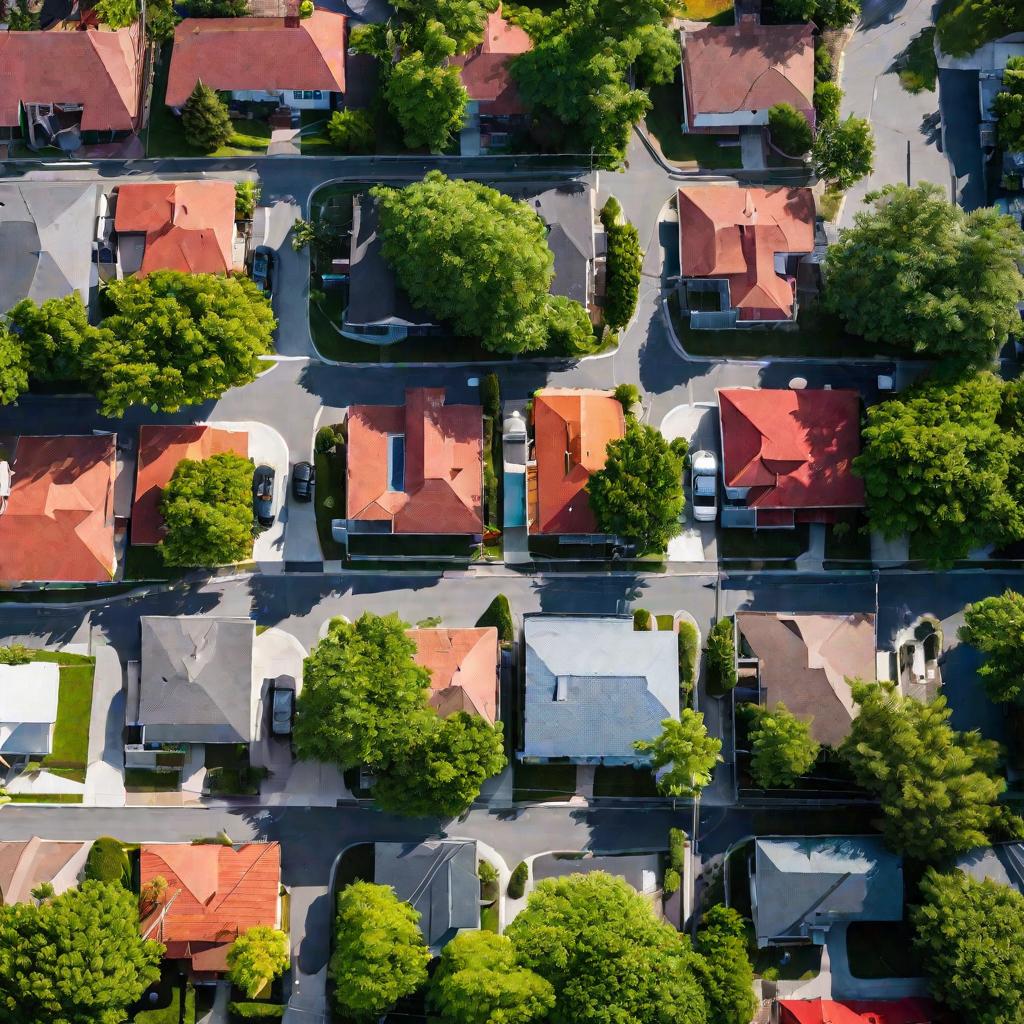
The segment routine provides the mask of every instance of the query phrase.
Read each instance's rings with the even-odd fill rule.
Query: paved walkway
[[[825,557],[826,525],[819,523],[811,523],[809,530],[809,544],[807,550],[795,559],[797,571],[814,572],[821,572],[823,568],[823,562]]]
[[[123,686],[121,662],[114,648],[105,644],[98,644],[93,650],[96,661],[89,739],[88,760],[85,782],[84,803],[103,806],[124,806],[126,800],[123,773],[123,732],[125,721],[125,693]]]

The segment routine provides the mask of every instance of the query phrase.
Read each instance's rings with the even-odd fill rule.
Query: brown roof
[[[415,661],[430,671],[432,692],[429,703],[443,718],[460,710],[481,716],[493,725],[498,716],[498,633],[494,626],[456,629],[440,628],[409,629],[408,634],[416,645]]]
[[[176,27],[165,101],[168,106],[180,107],[188,100],[198,80],[217,90],[320,90],[328,92],[343,92],[345,87],[345,36],[346,18],[340,14],[318,9],[307,19],[263,18],[230,18],[184,19]]]
[[[133,130],[139,109],[140,66],[138,56],[138,26],[118,30],[94,29],[83,31],[64,31],[57,29],[46,31],[0,32],[0,126],[17,126],[19,122],[19,103],[79,103],[83,105],[81,128],[86,131]]]
[[[163,489],[168,483],[179,462],[185,459],[202,460],[224,452],[232,452],[244,458],[248,458],[248,434],[243,431],[230,431],[203,425],[146,425],[140,427],[134,504],[132,508],[131,531],[132,543],[138,545],[156,545],[164,538],[163,522],[159,507]]]
[[[167,956],[172,959],[189,958],[202,954],[207,959],[201,969],[222,969],[211,966],[239,934],[256,925],[279,926],[279,893],[281,870],[281,851],[278,842],[244,844],[236,848],[217,844],[193,845],[185,843],[145,844],[140,849],[140,879],[142,887],[159,875],[169,882],[160,907],[167,912],[152,911],[142,922],[142,933],[167,945]]]
[[[608,442],[624,437],[625,423],[622,405],[608,392],[585,389],[546,388],[536,394],[533,407],[536,469],[536,502],[530,532],[559,534],[594,533],[597,528],[585,487],[591,473],[604,467]]]
[[[483,529],[482,484],[482,410],[480,406],[446,405],[444,388],[409,388],[404,406],[351,406],[348,418],[347,473],[347,518],[355,520],[391,521],[393,533],[420,534],[481,534]],[[404,435],[405,458],[403,490],[390,490],[388,440],[392,435]]]
[[[45,882],[53,883],[59,874],[77,857],[83,864],[91,843],[51,841],[34,837],[30,840],[0,842],[0,904],[10,905],[28,900],[34,887]],[[56,890],[58,895],[71,885],[59,885]]]
[[[731,303],[740,311],[740,320],[778,320],[792,317],[794,309],[794,288],[790,279],[779,275],[775,268],[776,253],[810,253],[814,247],[815,204],[810,188],[739,188],[724,186],[696,186],[678,189],[679,239],[681,268],[684,277],[724,278],[729,282]]]
[[[749,17],[732,26],[708,26],[686,33],[684,51],[684,77],[688,120],[692,127],[697,114],[725,114],[768,109],[777,104],[786,103],[803,112],[813,124],[814,58],[814,31],[812,25],[762,25]]]
[[[167,269],[193,273],[226,273],[233,268],[233,244],[235,213],[235,186],[231,181],[187,181],[120,185],[118,189],[114,227],[117,232],[146,234],[145,247],[140,273],[147,274],[155,270]]]
[[[523,29],[509,22],[503,17],[500,8],[488,15],[482,43],[468,53],[450,57],[450,64],[461,68],[461,77],[470,99],[480,103],[480,113],[487,115],[513,115],[525,113],[525,109],[510,70],[511,59],[533,48],[532,40]]]
[[[770,709],[781,701],[795,715],[811,722],[811,735],[821,743],[835,748],[848,735],[856,711],[847,680],[854,677],[873,682],[876,677],[874,616],[865,612],[846,615],[739,612],[736,619],[741,636],[758,660],[762,703]]]
[[[18,441],[13,465],[14,479],[6,511],[0,518],[0,580],[12,583],[31,581],[82,582],[111,580],[115,569],[114,517],[115,436],[107,435],[39,437],[22,436]]]

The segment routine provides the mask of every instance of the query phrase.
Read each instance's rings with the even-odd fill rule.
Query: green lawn
[[[913,930],[908,922],[878,922],[858,921],[850,924],[847,933],[847,948],[850,970],[854,977],[865,979],[919,977],[923,973],[912,947]]]
[[[684,0],[679,6],[679,16],[687,20],[702,21],[708,21],[714,24],[724,24],[728,25],[734,23],[734,5],[733,0]]]
[[[827,221],[834,221],[838,215],[840,206],[844,193],[837,189],[830,188],[826,190],[818,203],[818,213]]]
[[[933,48],[935,33],[935,27],[928,27],[915,36],[897,59],[900,80],[903,88],[909,92],[935,91],[937,78],[937,62]]]
[[[254,796],[259,794],[260,781],[266,774],[265,769],[251,767],[248,747],[244,744],[207,744],[205,748],[206,785],[211,793]]]
[[[549,764],[535,765],[516,762],[513,768],[513,799],[534,802],[557,801],[565,800],[574,795],[576,790],[576,769],[575,765],[557,764]]]
[[[481,907],[480,916],[480,926],[481,930],[498,933],[499,929],[499,916],[497,904],[486,907]]]
[[[175,979],[168,984],[161,983],[160,1004],[155,1008],[137,1012],[134,1018],[134,1024],[185,1024],[196,1024],[195,990],[189,983],[184,991],[184,1007],[182,1007],[182,985]]]
[[[157,546],[153,545],[130,545],[126,551],[124,566],[124,579],[129,580],[156,580],[161,581],[179,578],[186,573],[187,569],[166,566]]]
[[[125,786],[127,790],[139,792],[158,792],[177,791],[180,787],[180,772],[159,772],[147,769],[137,768],[126,768],[124,775]]]
[[[314,454],[316,481],[314,492],[315,514],[321,549],[325,560],[338,560],[344,557],[344,548],[334,540],[331,534],[331,519],[336,518],[345,518],[346,513],[345,490],[345,456],[337,452]]]
[[[674,616],[671,614],[660,614],[655,616],[658,631],[674,631]]]
[[[794,559],[805,551],[808,544],[808,526],[798,526],[793,529],[760,530],[746,529],[722,529],[719,534],[719,555],[723,558],[756,559]]]
[[[55,662],[60,666],[57,716],[51,753],[42,760],[42,766],[67,769],[62,775],[83,782],[88,758],[89,735],[95,668],[95,657],[48,651],[35,651],[31,660],[42,662]]]
[[[71,794],[64,793],[60,794],[11,793],[7,795],[12,803],[47,803],[70,804],[79,804],[83,802],[83,797],[81,793]]]
[[[681,128],[682,116],[682,104],[681,81],[677,72],[676,80],[670,84],[653,87],[649,90],[652,106],[645,119],[648,130],[657,140],[666,159],[674,163],[696,164],[704,168],[739,168],[742,163],[739,145],[720,146],[715,136],[684,133]]]
[[[605,766],[601,765],[596,768],[594,784],[594,797],[654,797],[658,795],[656,783],[652,772],[648,769],[636,769],[629,766]]]

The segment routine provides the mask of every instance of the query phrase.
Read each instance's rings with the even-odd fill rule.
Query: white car
[[[714,453],[701,450],[690,455],[691,475],[691,502],[694,519],[699,522],[714,522],[717,517],[717,490],[718,474],[717,459]]]

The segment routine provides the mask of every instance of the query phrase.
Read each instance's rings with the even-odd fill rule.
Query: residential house
[[[24,841],[0,841],[0,906],[30,902],[32,890],[41,884],[47,883],[53,886],[55,895],[60,895],[78,884],[92,845],[91,841],[52,841],[34,837]]]
[[[750,868],[751,906],[757,946],[805,944],[824,945],[831,925],[856,921],[897,922],[903,919],[903,879],[901,858],[887,850],[879,836],[800,837],[756,838]]]
[[[815,201],[810,189],[785,187],[770,189],[710,185],[679,188],[677,195],[681,277],[679,293],[682,310],[689,313],[689,327],[723,329],[751,327],[794,320],[797,314],[796,283],[801,260],[814,250]]]
[[[176,26],[165,100],[173,109],[183,107],[199,81],[216,90],[230,92],[234,101],[275,103],[294,109],[331,110],[345,90],[346,17],[318,7],[309,18],[186,18]]]
[[[605,467],[607,444],[625,435],[625,421],[623,407],[610,392],[587,389],[545,388],[535,394],[533,404],[534,448],[533,459],[527,463],[527,517],[530,534],[594,535],[599,531],[589,503],[587,485],[591,473]]]
[[[478,540],[483,534],[483,424],[480,405],[446,405],[444,388],[407,388],[404,406],[355,405],[349,408],[347,432],[347,502],[348,534],[462,536]]]
[[[415,662],[430,671],[431,681],[430,705],[443,717],[461,711],[480,716],[493,725],[499,716],[500,655],[497,629],[493,627],[455,628],[412,628],[406,632],[416,645]]]
[[[841,513],[865,507],[864,482],[853,473],[853,461],[860,452],[860,398],[857,391],[733,388],[718,390],[725,499],[721,522],[726,527],[791,528],[800,523],[830,523]]]
[[[166,945],[166,959],[183,962],[199,980],[211,980],[227,969],[227,954],[235,938],[254,926],[281,927],[281,848],[278,842],[262,842],[228,846],[217,844],[195,845],[184,843],[144,843],[140,849],[140,887],[144,898],[148,884],[160,876],[168,883],[157,905],[143,900],[140,909],[142,935]]]
[[[781,702],[798,717],[809,722],[812,737],[821,744],[836,748],[849,733],[856,713],[848,680],[855,678],[874,683],[876,675],[875,617],[868,613],[837,614],[750,612],[739,612],[735,617],[738,639],[740,685],[753,684],[757,689],[761,705],[769,709]]]
[[[39,304],[51,298],[62,298],[77,292],[86,306],[90,305],[98,279],[93,252],[99,190],[95,183],[64,184],[50,181],[32,182],[23,181],[0,184],[0,280],[0,312],[7,312],[20,300],[28,298]]]
[[[873,999],[836,1001],[827,999],[783,999],[776,1002],[777,1024],[941,1024],[948,1019],[936,1002],[926,998],[908,997],[894,1000]]]
[[[681,32],[683,93],[683,131],[735,134],[746,128],[767,126],[769,109],[778,104],[789,104],[805,115],[813,127],[815,122],[814,95],[814,27],[810,25],[762,25],[757,14],[746,13],[740,16],[736,25],[722,26],[690,22]]]
[[[238,234],[235,221],[235,187],[232,181],[198,180],[194,181],[123,184],[117,187],[114,220],[119,270],[122,276],[138,273],[144,275],[156,270],[173,270],[188,273],[226,273],[244,269],[245,242]]]
[[[989,880],[1012,888],[1024,896],[1024,842],[1006,842],[987,847],[978,848],[960,856],[956,862],[956,867],[977,881]]]
[[[12,755],[39,757],[51,754],[54,728],[57,717],[59,690],[59,665],[51,662],[33,661],[26,664],[14,665],[0,665],[0,756],[8,758]]]
[[[109,582],[116,572],[115,542],[114,485],[116,466],[115,435],[108,434],[81,436],[22,436],[15,442],[10,466],[14,478],[4,512],[0,516],[0,580],[10,587],[27,582]]]
[[[679,679],[676,634],[665,631],[635,631],[631,616],[527,615],[524,620],[523,636],[525,685],[521,761],[528,763],[566,762],[576,764],[630,765],[640,767],[649,764],[649,756],[635,751],[634,742],[659,736],[663,720],[679,718]]]
[[[420,914],[419,927],[428,946],[435,955],[461,930],[477,930],[480,926],[480,886],[477,870],[477,850],[475,841],[455,840],[430,840],[420,843],[374,843],[374,884],[391,886],[399,899],[407,902]]]
[[[143,43],[139,24],[123,29],[92,28],[78,31],[46,31],[0,32],[0,67],[3,71],[3,87],[0,91],[0,139],[21,138],[31,147],[54,146],[70,153],[83,145],[121,140],[142,128]]]
[[[248,434],[243,431],[233,431],[201,424],[197,425],[145,425],[140,427],[134,500],[131,519],[131,537],[133,545],[156,545],[163,539],[165,530],[160,507],[163,492],[179,463],[184,460],[202,461],[214,455],[229,452],[248,458]]]

